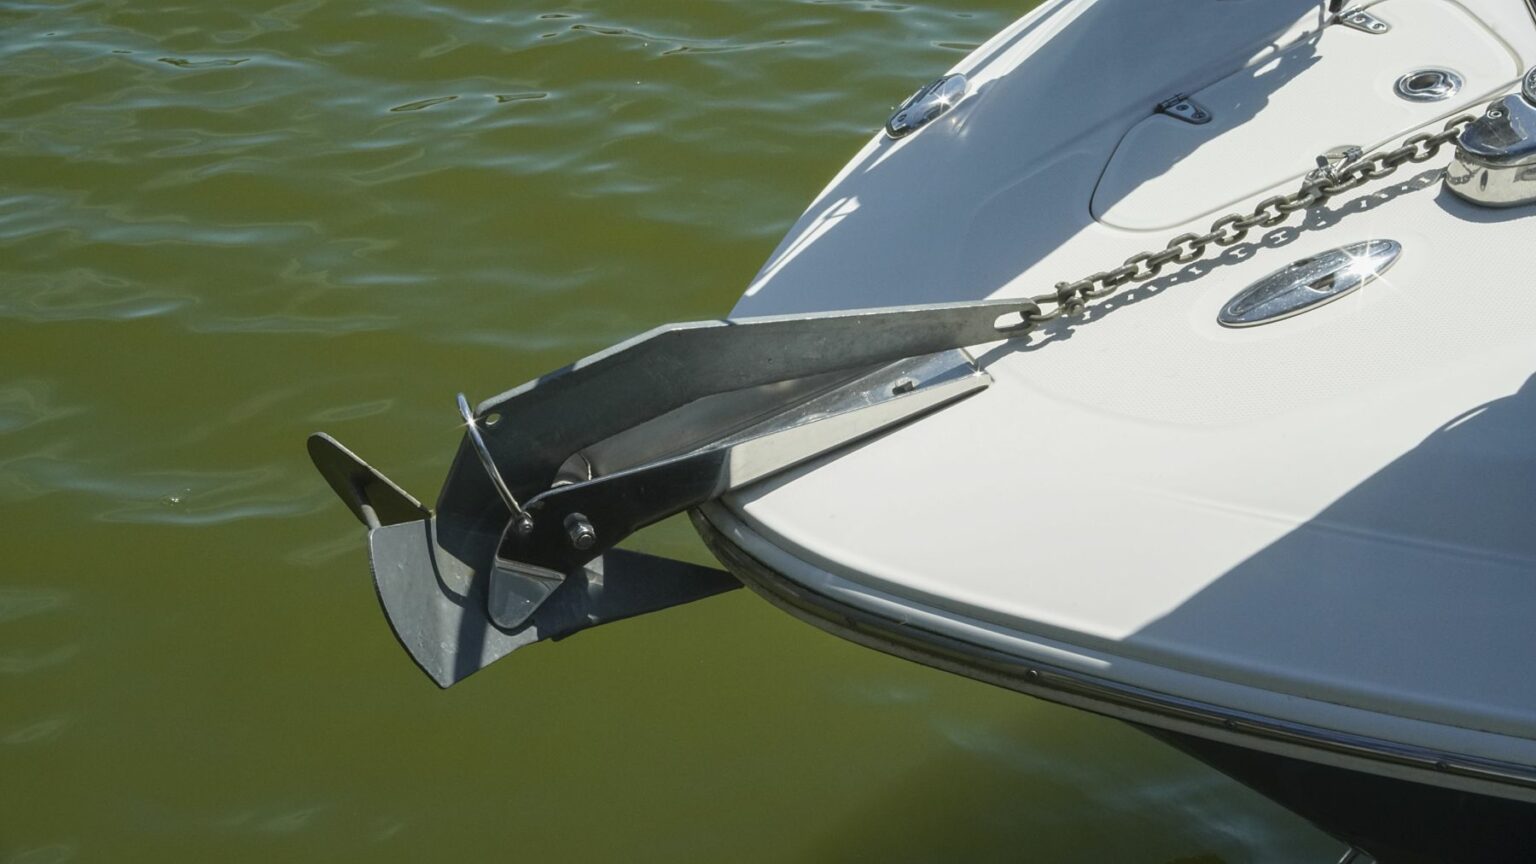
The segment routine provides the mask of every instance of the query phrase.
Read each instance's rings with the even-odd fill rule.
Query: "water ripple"
[[[77,858],[79,851],[77,845],[66,843],[57,843],[42,846],[23,849],[6,858],[4,864],[64,864]]]
[[[70,715],[59,715],[34,721],[12,729],[7,732],[0,732],[0,745],[21,746],[29,746],[52,741],[60,737],[65,729],[72,723],[74,718]]]
[[[67,606],[71,595],[64,590],[43,588],[0,588],[0,624],[7,623],[57,610]]]
[[[41,670],[45,670],[65,664],[76,657],[81,652],[81,646],[77,644],[63,646],[43,653],[36,654],[22,653],[6,655],[0,655],[0,675],[26,675]]]
[[[6,766],[28,760],[13,802],[0,857],[37,864],[75,857],[78,846],[135,859],[165,855],[272,859],[277,843],[305,842],[345,859],[390,852],[403,861],[452,845],[505,815],[508,786],[476,747],[398,748],[434,728],[506,747],[495,718],[531,710],[529,729],[570,729],[573,718],[633,714],[636,692],[622,683],[584,690],[582,700],[521,700],[505,688],[473,685],[442,702],[411,689],[362,588],[359,531],[304,458],[303,436],[322,426],[381,459],[407,488],[432,488],[461,434],[444,394],[496,392],[661,322],[723,315],[803,207],[908,93],[1023,11],[1004,0],[744,0],[504,4],[485,0],[242,0],[197,4],[159,0],[18,0],[0,9],[0,499],[11,533],[0,601],[0,676],[18,693],[0,731]],[[546,831],[518,830],[529,857],[610,860],[654,839],[655,857],[721,858],[770,811],[811,819],[806,834],[844,835],[838,814],[879,799],[846,776],[887,775],[903,739],[864,722],[985,710],[986,698],[894,670],[846,685],[868,667],[854,663],[788,706],[749,705],[762,729],[789,728],[812,713],[826,732],[762,756],[739,742],[740,723],[689,738],[736,773],[762,772],[759,808],[719,808],[708,831],[660,806],[609,832],[572,831],[516,789],[517,805]],[[933,734],[948,778],[955,758],[993,767],[1008,787],[1007,821],[1028,810],[1046,826],[1171,798],[1175,815],[1212,827],[1215,848],[1275,841],[1274,829],[1185,774],[1107,755],[1048,725],[1012,741],[974,719],[952,719]],[[626,747],[618,771],[535,741],[519,753],[553,802],[590,794],[592,777],[623,776],[599,797],[622,808],[653,800],[705,805],[717,778]],[[729,609],[693,616],[689,639],[759,626]],[[719,681],[685,664],[669,687],[713,694]],[[934,822],[926,781],[893,792]],[[1094,790],[1085,808],[1049,795],[1050,785]],[[803,856],[804,847],[765,846],[764,860]],[[216,589],[206,586],[209,549],[218,550]],[[90,642],[60,632],[90,622]],[[105,752],[112,771],[81,771]]]
[[[29,428],[82,413],[86,410],[82,406],[58,404],[56,388],[52,383],[39,379],[24,379],[8,383],[0,383],[0,435],[19,432]]]
[[[11,263],[0,262],[0,316],[27,322],[167,318],[198,334],[366,332],[399,328],[406,316],[444,340],[456,331],[451,302],[423,311],[404,292],[439,284],[422,262],[458,261],[473,268],[457,291],[510,283],[541,291],[586,291],[608,280],[538,246],[537,224],[586,221],[613,240],[646,223],[663,223],[762,250],[815,188],[773,182],[791,142],[841,138],[846,153],[911,86],[906,60],[868,65],[869,46],[902,34],[952,33],[959,13],[926,4],[802,4],[794,14],[731,2],[707,17],[683,10],[533,10],[523,15],[451,3],[391,2],[365,10],[334,10],[312,0],[265,9],[207,11],[196,33],[126,5],[67,20],[60,12],[27,8],[0,53],[9,80],[43,82],[58,92],[0,84],[0,118],[29,117],[26,127],[0,127],[0,156],[29,177],[0,208],[0,244]],[[305,280],[377,289],[351,313],[314,316],[286,308]],[[187,278],[195,269],[156,266],[184,253],[219,251],[233,290],[214,290]],[[442,208],[445,193],[452,199],[487,194],[509,206],[480,218]],[[428,230],[419,242],[399,239],[380,217],[410,219]],[[891,82],[881,103],[855,102],[876,72]],[[903,40],[890,44],[948,53],[963,43],[953,39]],[[386,56],[377,49],[406,31],[415,47],[405,56]],[[370,249],[351,259],[335,253],[345,241]],[[651,249],[675,242],[660,235],[635,247]],[[328,28],[347,35],[339,40],[312,38]],[[259,285],[266,309],[246,302]],[[1005,18],[967,26],[976,35]],[[581,201],[602,201],[606,212],[591,212]],[[746,134],[717,134],[732,123]],[[73,259],[66,272],[48,264]],[[160,245],[156,260],[139,254]],[[832,153],[820,177],[840,160]]]
[[[316,495],[294,496],[292,492],[288,467],[271,466],[237,471],[168,471],[110,478],[75,477],[74,489],[93,491],[123,504],[98,513],[100,521],[189,526],[205,526],[245,520],[299,515],[317,510],[321,499]]]
[[[290,464],[226,470],[107,471],[87,461],[34,454],[0,463],[0,499],[21,502],[63,492],[95,501],[90,517],[103,522],[170,525],[192,527],[255,519],[296,516],[314,512],[329,503],[306,474],[301,481]]]

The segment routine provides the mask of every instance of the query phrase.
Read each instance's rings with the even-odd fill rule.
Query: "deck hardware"
[[[584,551],[591,548],[596,543],[596,532],[588,519],[582,513],[571,513],[563,521],[573,548]]]
[[[614,549],[638,529],[972,396],[992,381],[959,347],[996,342],[1028,331],[1040,305],[1022,298],[677,324],[659,328],[491,399],[472,410],[466,397],[457,401],[465,432],[433,513],[326,435],[312,435],[309,452],[323,475],[367,528],[376,589],[391,627],[418,665],[444,688],[520,647],[581,629],[710,596],[740,584],[720,571]]]
[[[1524,77],[1522,85],[1522,93],[1527,102],[1536,105],[1536,67],[1533,67]]]
[[[1394,91],[1400,98],[1417,102],[1431,102],[1442,101],[1450,98],[1459,92],[1464,82],[1462,76],[1449,69],[1427,68],[1408,72],[1397,80],[1394,86]]]
[[[1359,31],[1375,35],[1387,33],[1391,28],[1391,24],[1370,11],[1363,9],[1351,8],[1338,13],[1335,17],[1335,22]]]
[[[1316,168],[1307,175],[1308,180],[1338,183],[1342,172],[1364,157],[1363,149],[1355,145],[1340,145],[1316,157]]]
[[[920,88],[900,105],[887,121],[885,131],[890,138],[899,139],[917,131],[951,109],[969,93],[969,84],[965,74],[953,73],[939,78]]]
[[[371,530],[386,526],[425,519],[430,515],[428,510],[417,500],[328,435],[319,432],[308,439],[307,448],[311,460],[321,475],[358,520]]]
[[[329,436],[316,432],[307,445],[318,471],[367,530],[374,584],[387,621],[414,661],[440,686],[449,686],[520,647],[716,594],[741,584],[721,571],[613,548],[637,529],[769,478],[972,396],[992,380],[960,349],[1025,336],[1049,322],[1080,314],[1128,284],[1154,279],[1165,266],[1188,264],[1246,237],[1412,162],[1429,161],[1474,118],[1466,114],[1448,120],[1441,131],[1415,134],[1398,147],[1355,158],[1346,147],[1292,194],[1267,197],[1250,212],[1222,215],[1206,234],[1183,233],[1158,251],[1137,253],[1122,264],[1033,297],[673,324],[628,340],[486,401],[474,411],[459,397],[464,433],[433,512]]]
[[[1220,311],[1217,321],[1224,326],[1238,328],[1255,326],[1291,317],[1346,296],[1377,278],[1397,260],[1403,248],[1397,241],[1383,239],[1373,239],[1344,246],[1296,261],[1256,281],[1231,299]]]
[[[1536,98],[1522,94],[1510,94],[1491,104],[1483,115],[1466,126],[1458,138],[1456,155],[1446,170],[1445,185],[1452,193],[1474,204],[1491,207],[1512,207],[1536,202]],[[1536,70],[1532,70],[1523,81],[1525,90],[1536,89]]]
[[[1159,103],[1156,107],[1157,112],[1194,125],[1202,125],[1208,123],[1212,118],[1212,114],[1187,94],[1177,94]]]
[[[532,521],[529,515],[520,505],[505,483],[484,441],[475,416],[471,410],[465,394],[459,393],[456,398],[457,407],[465,426],[467,436],[497,493],[513,516],[513,523],[524,533],[532,529]]]

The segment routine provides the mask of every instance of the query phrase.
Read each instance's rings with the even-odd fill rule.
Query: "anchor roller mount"
[[[1536,68],[1532,68],[1524,75],[1520,92],[1507,95],[1490,103],[1483,115],[1464,127],[1459,137],[1456,155],[1446,170],[1445,187],[1454,194],[1474,204],[1487,207],[1516,207],[1536,202]]]
[[[459,396],[465,432],[433,512],[324,432],[309,437],[309,454],[320,473],[368,530],[371,563],[380,603],[400,643],[432,679],[444,688],[524,645],[719,593],[741,585],[723,571],[613,548],[636,530],[970,396],[992,381],[959,348],[1003,340],[1025,332],[1036,304],[1020,299],[685,323],[658,328],[486,401],[474,410]]]

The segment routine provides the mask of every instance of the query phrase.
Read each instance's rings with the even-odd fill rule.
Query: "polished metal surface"
[[[893,139],[899,139],[913,133],[937,119],[965,97],[970,89],[966,75],[957,73],[941,77],[921,88],[911,96],[891,115],[885,126],[886,133]]]
[[[1165,100],[1157,105],[1156,111],[1191,124],[1200,125],[1208,123],[1212,118],[1211,112],[1186,94],[1179,94]]]
[[[477,419],[471,410],[467,398],[462,392],[456,395],[457,408],[465,427],[467,437],[494,488],[504,504],[513,515],[514,521],[522,531],[529,525],[527,515],[505,483],[485,443],[480,431]]]
[[[600,455],[581,460],[599,471],[587,479],[557,484],[528,500],[528,521],[513,520],[500,536],[489,576],[492,603],[490,615],[497,626],[511,631],[521,628],[562,583],[562,574],[575,571],[640,528],[970,395],[991,383],[962,353],[953,350],[887,366],[829,391],[817,390],[807,402],[803,392],[759,389],[746,421],[739,410],[722,413],[710,399],[697,400],[670,413],[667,423],[711,436],[701,446],[680,448],[672,436],[650,441],[647,459],[638,465],[615,468],[600,441],[591,449]]]
[[[1375,35],[1385,34],[1391,30],[1390,23],[1368,10],[1356,9],[1347,9],[1336,16],[1336,22],[1356,30]]]
[[[1532,104],[1536,106],[1536,67],[1533,67],[1525,76],[1522,83],[1522,92],[1525,99]]]
[[[596,534],[594,528],[584,515],[580,513],[571,513],[564,519],[564,525],[573,548],[582,551],[590,549],[596,542]]]
[[[1345,296],[1377,278],[1397,260],[1403,247],[1394,240],[1373,239],[1333,249],[1292,263],[1260,279],[1236,295],[1219,311],[1218,320],[1224,326],[1237,328],[1254,326],[1295,316]]]
[[[1338,183],[1343,171],[1364,158],[1364,150],[1356,145],[1339,145],[1316,157],[1315,161],[1316,167],[1307,176],[1308,180],[1332,183]]]
[[[1417,102],[1434,102],[1449,99],[1460,90],[1464,82],[1461,75],[1449,69],[1426,68],[1409,72],[1400,77],[1394,85],[1394,91],[1400,98]]]
[[[1457,152],[1446,172],[1445,187],[1461,198],[1482,206],[1495,207],[1511,207],[1536,202],[1536,103],[1520,95],[1511,94],[1493,103],[1484,114],[1463,129],[1459,138]],[[1525,83],[1529,88],[1533,76],[1527,75]]]
[[[501,415],[500,423],[477,428],[508,486],[525,501],[547,490],[572,456],[697,400],[757,387],[770,391],[751,397],[750,410],[784,409],[784,390],[796,382],[824,375],[828,388],[852,379],[879,365],[960,347],[1002,340],[1025,330],[1022,316],[1038,311],[1038,305],[1025,298],[684,323],[659,327],[481,403],[477,416]],[[506,513],[481,466],[472,441],[467,434],[437,504],[440,512],[457,514],[471,522],[504,523]],[[641,461],[661,455],[651,444],[632,457]],[[710,443],[704,435],[693,446]]]
[[[551,488],[527,502],[534,527],[527,535],[507,532],[497,552],[500,559],[525,562],[557,570],[573,569],[642,527],[978,392],[991,382],[958,352],[945,352],[887,366],[804,403],[767,413],[768,417],[742,431],[721,430],[722,438],[692,451],[660,457],[642,465]],[[904,378],[916,380],[916,387],[898,387]]]
[[[498,544],[490,576],[490,596],[513,601],[493,603],[490,614],[497,627],[518,630],[561,583],[561,573],[573,572],[640,528],[975,393],[990,383],[959,351],[941,353],[898,363],[763,417],[764,408],[773,408],[772,395],[765,396],[755,423],[743,428],[717,430],[721,437],[702,447],[582,481],[555,486],[527,502],[534,528],[527,534],[507,528]],[[678,412],[707,426],[715,416],[713,407],[689,405]]]

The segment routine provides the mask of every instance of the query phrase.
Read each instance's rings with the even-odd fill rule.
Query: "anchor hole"
[[[992,326],[1000,336],[1010,336],[1027,328],[1029,323],[1026,314],[1021,312],[1007,312],[995,319]]]

